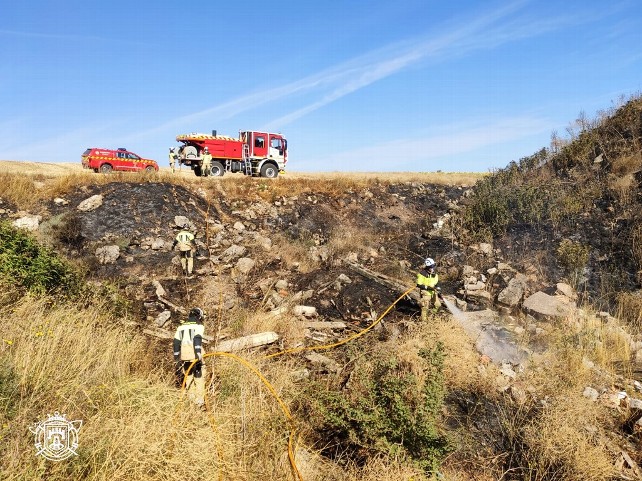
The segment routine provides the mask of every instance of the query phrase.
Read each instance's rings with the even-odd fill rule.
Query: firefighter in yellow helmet
[[[180,260],[183,271],[183,273],[189,276],[192,274],[193,268],[193,259],[195,247],[195,236],[189,230],[189,225],[185,224],[181,230],[176,236],[172,246],[172,251],[178,245],[180,253]]]
[[[431,258],[429,257],[425,259],[424,264],[417,274],[416,286],[420,289],[421,303],[421,320],[426,322],[427,318],[428,310],[433,308],[435,313],[441,306],[440,300],[441,296],[440,288],[437,285],[439,281],[439,275],[435,272],[436,262]]]
[[[202,158],[202,175],[205,176],[209,176],[211,172],[212,155],[210,153],[208,149],[208,147],[205,147],[203,151]]]
[[[189,312],[188,320],[180,324],[177,329],[173,341],[173,355],[175,363],[175,368],[177,386],[182,386],[185,382],[185,388],[189,396],[196,404],[200,405],[204,404],[205,387],[205,369],[203,365],[203,358],[204,350],[202,344],[204,333],[204,311],[200,308],[194,308]],[[191,369],[189,369],[194,361],[196,361]]]

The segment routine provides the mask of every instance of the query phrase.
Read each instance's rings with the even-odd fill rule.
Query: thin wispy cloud
[[[375,165],[384,170],[405,170],[410,167],[416,170],[422,164],[435,159],[445,159],[460,154],[464,154],[475,150],[521,139],[548,131],[551,121],[540,117],[521,116],[493,120],[465,125],[453,125],[440,128],[441,132],[437,135],[415,136],[411,138],[401,138],[366,147],[348,150],[324,156],[318,159],[302,159],[300,163],[304,166],[316,166],[323,165],[326,170],[340,169],[347,165],[356,170],[363,170]],[[444,166],[437,166],[438,170]]]
[[[343,66],[350,75],[337,75],[343,82],[317,100],[296,110],[271,121],[265,126],[265,130],[278,130],[283,126],[296,120],[347,95],[428,59],[435,61],[456,56],[465,56],[476,50],[496,48],[500,45],[539,35],[567,26],[572,23],[586,22],[594,17],[574,18],[567,17],[537,21],[530,18],[513,19],[500,25],[494,25],[516,11],[526,2],[515,2],[457,27],[452,25],[445,34],[429,39],[418,38],[413,41],[395,45],[369,53]]]
[[[207,118],[228,119],[245,112],[282,99],[313,92],[320,92],[321,98],[299,109],[269,123],[266,128],[276,127],[293,121],[309,113],[419,62],[430,54],[435,55],[466,36],[513,12],[526,2],[519,0],[474,20],[458,28],[449,29],[448,33],[434,39],[421,38],[410,41],[399,42],[375,50],[293,82],[276,87],[254,92],[204,110],[178,117],[153,128],[137,133],[134,137],[139,138],[193,124]]]

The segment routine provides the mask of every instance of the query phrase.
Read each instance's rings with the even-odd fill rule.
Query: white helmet
[[[432,258],[428,257],[427,257],[424,262],[425,262],[425,267],[429,269],[434,268],[436,264],[434,260]]]

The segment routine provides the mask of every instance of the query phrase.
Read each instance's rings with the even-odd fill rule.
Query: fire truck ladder
[[[243,149],[242,156],[244,167],[244,173],[247,175],[251,176],[252,174],[252,165],[250,159],[249,145],[246,143],[243,144]]]

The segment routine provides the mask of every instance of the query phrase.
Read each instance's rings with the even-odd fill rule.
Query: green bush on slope
[[[14,228],[7,222],[0,222],[0,275],[4,280],[38,294],[61,292],[72,294],[79,291],[81,284],[81,278],[74,268],[64,261],[52,250],[39,244],[32,236],[25,232]]]
[[[341,454],[350,453],[358,459],[383,454],[410,458],[423,469],[429,472],[435,472],[443,458],[452,449],[448,439],[439,432],[437,423],[444,397],[443,368],[444,351],[440,343],[433,349],[422,349],[419,354],[423,361],[423,372],[420,376],[397,358],[383,356],[373,361],[358,364],[350,377],[349,389],[331,388],[312,382],[299,401],[299,409],[304,412],[321,440],[335,444],[326,448]]]

